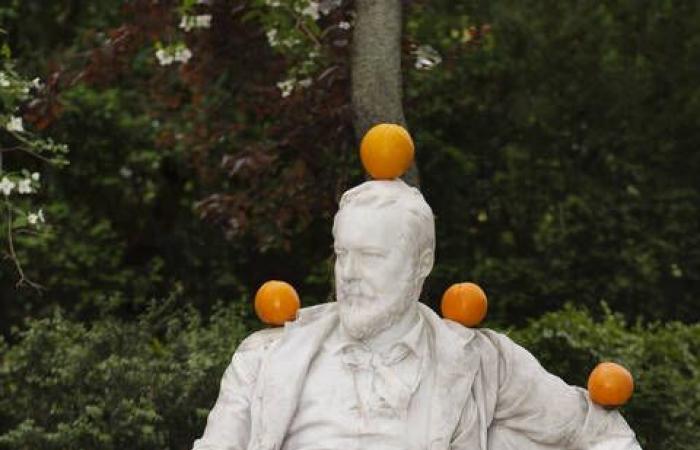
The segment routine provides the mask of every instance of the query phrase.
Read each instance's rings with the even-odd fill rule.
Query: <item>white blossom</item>
[[[9,180],[7,177],[3,177],[1,181],[0,182],[0,192],[2,192],[5,196],[5,197],[9,196],[16,185],[13,181]]]
[[[43,209],[38,209],[40,210],[36,213],[29,213],[27,216],[27,220],[29,224],[33,225],[37,225],[41,223],[45,223],[45,218],[43,214]]]
[[[7,122],[6,127],[7,130],[13,132],[22,132],[24,131],[22,119],[21,117],[11,116],[9,121]]]
[[[338,23],[338,26],[340,29],[347,30],[351,28],[351,24],[347,21],[342,21]]]
[[[31,85],[36,89],[39,90],[43,88],[44,86],[44,85],[40,78],[36,77],[31,81]]]
[[[174,60],[170,52],[165,50],[166,49],[160,49],[158,50],[157,50],[155,55],[158,60],[159,64],[163,66],[172,64]]]
[[[9,87],[11,83],[10,84],[10,80],[5,73],[5,72],[0,71],[0,87]]]
[[[280,89],[281,95],[284,99],[284,97],[288,97],[292,92],[294,90],[294,86],[296,82],[294,78],[283,81],[277,83],[277,87]]]
[[[179,62],[183,63],[187,63],[187,61],[192,57],[192,53],[187,47],[183,47],[177,49],[174,55],[174,59]]]
[[[421,45],[414,50],[414,54],[416,58],[415,64],[414,65],[416,69],[423,70],[429,70],[433,68],[442,62],[442,58],[438,52],[435,49],[428,45]]]
[[[278,45],[279,43],[277,36],[278,31],[275,29],[271,29],[266,32],[267,39],[270,45],[270,46],[274,47]]]
[[[265,3],[269,6],[273,7],[277,7],[281,6],[281,4],[279,0],[265,0]]]
[[[309,4],[299,11],[303,16],[307,16],[314,20],[318,20],[320,16],[319,9],[319,4],[313,1],[308,3]]]
[[[30,194],[34,192],[33,188],[32,187],[32,182],[31,178],[25,178],[27,179],[20,180],[18,183],[18,193],[21,194]]]
[[[210,28],[212,18],[211,14],[205,14],[203,15],[186,15],[182,16],[179,26],[182,30],[183,28],[186,33],[194,29]]]
[[[40,174],[39,172],[35,172],[31,174],[32,181],[33,180],[38,182],[40,179]]]
[[[126,166],[124,166],[120,168],[119,173],[122,177],[127,179],[131,177],[133,175],[133,171],[128,167]]]
[[[175,62],[187,63],[188,60],[193,56],[191,51],[186,47],[182,45],[178,45],[180,46],[166,48],[162,48],[156,51],[156,55],[155,55],[158,60],[159,64],[164,66],[169,65]]]
[[[297,85],[303,88],[307,88],[311,86],[312,82],[313,81],[309,78],[308,78],[300,80],[297,84],[299,84]]]
[[[319,0],[319,10],[321,14],[326,15],[330,13],[334,9],[338,8],[342,4],[342,0]]]

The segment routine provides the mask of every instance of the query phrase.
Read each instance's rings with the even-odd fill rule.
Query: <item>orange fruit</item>
[[[411,137],[407,130],[400,125],[392,124],[380,124],[371,128],[362,139],[360,147],[360,158],[365,169],[373,179],[393,179],[399,177],[408,170],[412,163],[414,156],[414,145]]]
[[[611,362],[602,362],[596,366],[589,376],[588,383],[588,389],[591,399],[596,403],[600,405],[609,407],[620,406],[626,403],[630,398],[633,392],[634,386],[633,378],[629,371],[624,367],[618,364]]]
[[[486,315],[488,305],[486,296],[484,292],[477,284],[469,282],[455,283],[444,292],[441,303],[441,308],[443,317],[460,323],[469,327],[473,327],[479,324],[483,320]]]
[[[254,304],[256,313],[262,322],[267,324],[276,325],[282,325],[286,322],[294,319],[300,306],[300,300],[296,291],[290,284],[283,281],[272,280],[264,283],[258,290],[255,296]]]

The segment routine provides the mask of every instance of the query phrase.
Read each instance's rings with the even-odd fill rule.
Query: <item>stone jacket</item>
[[[428,440],[430,450],[640,450],[631,430],[617,411],[604,409],[592,403],[584,389],[567,385],[559,378],[545,371],[531,354],[504,335],[488,330],[470,329],[440,317],[420,303],[420,312],[429,331],[433,363],[435,367]],[[194,443],[193,450],[281,450],[288,427],[293,418],[309,366],[324,340],[339,322],[336,303],[328,303],[301,310],[296,320],[281,328],[260,331],[249,336],[237,349],[221,381],[219,397],[209,416],[203,436]]]

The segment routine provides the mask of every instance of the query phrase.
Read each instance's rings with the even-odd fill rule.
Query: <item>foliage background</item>
[[[293,282],[307,306],[331,298],[330,224],[339,193],[363,179],[350,122],[347,57],[349,33],[336,25],[351,18],[352,2],[344,2],[302,34],[288,12],[268,8],[261,2],[219,0],[199,4],[143,1],[47,2],[14,0],[0,9],[0,23],[20,73],[47,81],[41,98],[23,107],[24,118],[38,132],[70,145],[70,165],[62,169],[42,168],[45,188],[40,197],[52,228],[46,238],[18,237],[18,252],[30,275],[47,287],[46,292],[15,288],[16,274],[8,261],[0,261],[0,327],[5,338],[0,355],[0,445],[9,448],[187,448],[203,427],[203,419],[215,396],[220,375],[238,340],[259,325],[251,316],[250,296],[261,282],[272,277]],[[416,144],[422,189],[437,216],[438,262],[425,287],[425,302],[435,307],[443,290],[453,282],[472,279],[484,287],[491,301],[487,326],[508,330],[550,370],[581,386],[597,361],[614,358],[634,372],[638,391],[624,412],[647,449],[698,449],[700,274],[700,85],[700,7],[691,1],[432,1],[406,2],[405,56],[405,110]],[[184,41],[195,56],[186,64],[160,67],[154,55],[158,44]],[[211,28],[185,34],[177,28],[183,5],[213,16]],[[431,71],[414,69],[416,47],[429,43],[443,58]],[[313,78],[312,85],[283,98],[275,83],[292,76]],[[265,35],[271,26],[302,43],[288,48],[274,47]],[[312,49],[320,55],[312,67],[302,64]],[[7,156],[5,166],[25,163]]]

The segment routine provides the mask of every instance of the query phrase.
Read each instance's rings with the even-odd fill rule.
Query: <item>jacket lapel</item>
[[[480,359],[478,353],[469,344],[474,337],[475,333],[472,329],[452,330],[451,327],[461,327],[461,325],[447,323],[426,306],[421,305],[424,317],[428,320],[433,333],[432,350],[435,357],[434,371],[434,384],[432,393],[429,435],[430,439],[430,449],[448,449],[451,438],[459,423],[462,411],[467,401],[471,398],[470,391],[479,367]]]
[[[252,437],[260,444],[256,447],[278,450],[281,446],[296,409],[310,364],[323,343],[338,321],[335,303],[316,306],[301,311],[296,321],[287,324],[283,335],[276,346],[266,357],[265,366],[261,371],[263,375],[261,397],[261,408],[258,415],[256,431]]]

